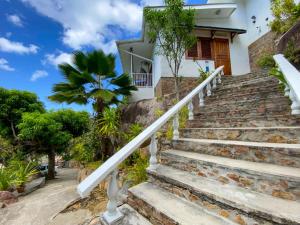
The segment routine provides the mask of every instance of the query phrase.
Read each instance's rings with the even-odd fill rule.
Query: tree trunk
[[[103,113],[105,105],[104,107],[104,103],[102,99],[101,98],[97,98],[95,104],[95,109],[97,113],[97,118],[101,117],[102,112]]]
[[[51,149],[48,153],[48,179],[54,179],[55,177],[55,154],[54,150]]]
[[[14,121],[10,121],[11,128],[14,139],[17,140],[17,137],[15,129],[13,122]]]
[[[179,102],[180,98],[180,90],[178,76],[174,76],[175,80],[175,84],[176,98],[177,102]]]

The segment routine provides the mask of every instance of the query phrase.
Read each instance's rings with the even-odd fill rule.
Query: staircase
[[[279,89],[277,80],[262,74],[250,75],[238,77],[224,77],[222,84],[214,91],[212,96],[205,98],[205,107],[198,107],[198,99],[194,99],[194,119],[188,122],[187,128],[180,130],[180,139],[172,141],[172,148],[160,152],[160,166],[155,170],[148,169],[148,181],[129,189],[128,202],[129,207],[145,218],[145,222],[135,224],[157,224],[169,225],[173,224],[188,225],[223,225],[227,224],[256,225],[282,224],[287,225],[300,224],[300,116],[291,116],[290,101]]]

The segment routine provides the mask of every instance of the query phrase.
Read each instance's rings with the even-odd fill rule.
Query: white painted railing
[[[285,57],[281,54],[274,56],[274,59],[279,69],[283,74],[287,83],[285,87],[285,95],[290,97],[292,104],[291,108],[292,110],[292,115],[300,115],[300,73]]]
[[[212,94],[212,89],[217,88],[217,83],[221,83],[221,76],[224,74],[223,71],[224,66],[221,66],[203,82],[178,103],[169,110],[162,116],[153,123],[140,134],[110,158],[89,176],[78,185],[77,189],[79,194],[83,197],[87,196],[92,190],[106,178],[110,175],[110,180],[108,184],[108,188],[107,192],[109,200],[107,207],[107,211],[103,214],[103,218],[108,224],[112,224],[123,217],[122,213],[118,211],[117,206],[118,185],[117,178],[117,172],[118,166],[147,140],[151,137],[150,152],[150,164],[149,168],[156,169],[158,164],[157,157],[157,153],[156,132],[160,129],[173,117],[173,139],[179,139],[179,119],[178,114],[184,106],[188,105],[189,113],[189,120],[194,119],[192,99],[197,95],[199,95],[199,107],[204,106],[204,102],[205,90],[208,97]]]
[[[137,87],[152,87],[153,83],[152,78],[152,74],[150,73],[133,73],[131,74],[132,78],[133,85],[135,85]]]

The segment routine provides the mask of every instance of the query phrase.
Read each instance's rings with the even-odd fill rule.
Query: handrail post
[[[296,96],[293,90],[291,88],[290,91],[290,98],[292,102],[291,109],[292,109],[292,113],[290,114],[295,115],[299,115],[300,113],[300,103],[296,97]]]
[[[288,85],[286,83],[285,85],[285,90],[284,88],[285,96],[288,97],[289,97],[290,93],[290,89]]]
[[[217,87],[217,80],[216,76],[213,80],[213,89],[216,89]]]
[[[222,73],[221,71],[218,75],[218,79],[217,80],[220,85],[222,82]],[[222,69],[222,71],[223,71],[223,70]]]
[[[194,115],[193,110],[194,108],[192,100],[191,100],[189,104],[188,103],[188,107],[189,115],[188,113],[189,118],[187,119],[192,120],[194,119]]]
[[[149,148],[150,152],[150,164],[148,168],[148,169],[152,170],[156,170],[158,165],[157,156],[157,145],[156,134],[154,134],[153,136],[152,134],[150,146]]]
[[[204,94],[202,89],[199,93],[199,107],[201,107],[205,106],[204,99]]]
[[[211,91],[211,85],[212,84],[208,83],[206,88],[207,92],[207,96],[211,96],[212,92]]]
[[[179,138],[179,117],[178,113],[174,116],[173,123],[173,138],[174,140],[178,140]]]
[[[108,185],[107,194],[109,200],[107,206],[107,211],[103,214],[103,218],[105,222],[109,225],[113,225],[114,224],[118,221],[123,218],[124,215],[118,210],[117,205],[118,207],[117,198],[119,190],[117,178],[118,173],[117,169],[111,173],[110,178]]]

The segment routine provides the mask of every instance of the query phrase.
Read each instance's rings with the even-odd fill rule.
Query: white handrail
[[[273,57],[280,70],[283,74],[287,83],[286,89],[285,90],[287,94],[291,99],[293,103],[291,109],[292,107],[292,114],[296,115],[300,114],[300,73],[282,54],[278,54]]]
[[[155,140],[155,133],[173,117],[177,117],[179,111],[186,105],[191,104],[193,98],[198,94],[200,98],[200,102],[203,101],[203,89],[206,88],[207,89],[207,93],[211,93],[211,81],[215,84],[221,82],[221,74],[223,74],[224,65],[215,70],[213,74],[211,75],[203,82],[198,86],[189,94],[174,106],[136,137],[111,157],[90,175],[78,185],[77,190],[81,197],[85,197],[100,183],[107,177],[115,171],[120,164],[143,144],[147,140],[151,137],[153,147]],[[109,219],[118,217],[115,215],[112,217],[113,213],[117,214],[116,210],[113,212],[110,212],[110,208],[113,211],[112,208],[116,208],[115,202],[112,207],[112,200],[108,205],[108,212],[107,216]],[[112,196],[115,189],[107,193]],[[155,159],[152,158],[153,163],[156,163]],[[115,182],[113,176],[110,180]],[[151,153],[157,153],[154,149]],[[176,137],[175,132],[174,133],[174,137]],[[178,117],[177,122],[178,124]]]

